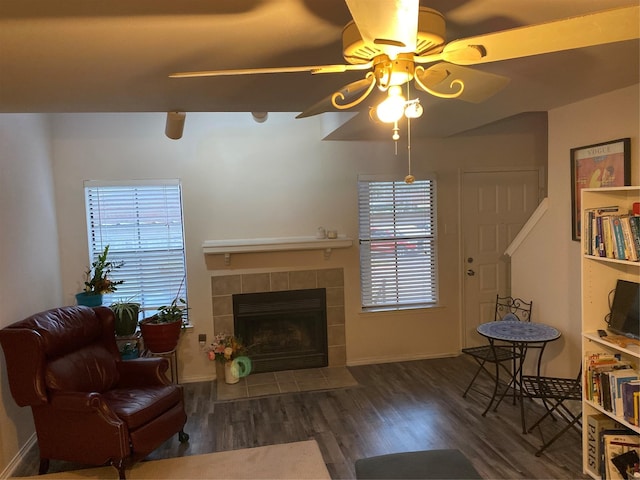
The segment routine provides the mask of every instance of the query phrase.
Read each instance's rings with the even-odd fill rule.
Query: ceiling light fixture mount
[[[424,76],[428,78],[430,74],[421,66],[415,66],[413,53],[400,53],[393,59],[385,54],[380,54],[372,60],[373,70],[367,73],[364,80],[366,87],[363,93],[353,101],[345,104],[337,103],[347,98],[342,91],[335,92],[331,97],[331,104],[337,109],[342,110],[351,108],[359,104],[367,98],[376,86],[382,91],[389,91],[389,97],[394,97],[393,90],[414,80],[419,88],[436,97],[449,99],[458,97],[464,92],[464,81],[455,78],[449,85],[452,90],[457,86],[458,90],[451,93],[438,92],[428,87],[418,76]]]
[[[454,98],[473,103],[480,103],[502,90],[510,82],[507,77],[467,67],[478,65],[638,39],[640,35],[638,27],[639,4],[595,12],[558,20],[472,36],[445,43],[446,22],[442,14],[434,10],[420,6],[420,0],[345,0],[353,19],[343,30],[343,54],[346,64],[287,66],[182,72],[170,73],[171,78],[203,77],[308,72],[312,74],[337,74],[349,71],[367,71],[365,77],[347,84],[338,91],[314,104],[295,118],[304,118],[336,109],[342,110],[356,106],[369,96],[376,84],[383,91],[415,81],[416,88],[441,98]],[[447,82],[453,91],[445,93]],[[474,87],[463,93],[466,84]]]

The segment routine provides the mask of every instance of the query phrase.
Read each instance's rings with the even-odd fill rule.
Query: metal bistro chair
[[[555,421],[554,412],[568,423],[549,440],[545,442],[542,436],[543,444],[534,455],[539,456],[548,447],[567,431],[572,428],[581,433],[582,408],[576,408],[574,413],[566,404],[571,401],[582,402],[581,378],[582,370],[581,368],[576,378],[547,377],[539,375],[526,375],[522,377],[523,397],[542,400],[547,410],[526,432],[531,433],[534,428],[538,427],[546,418],[550,417]],[[524,414],[524,400],[521,404],[522,414]]]
[[[504,396],[513,382],[513,377],[517,371],[517,364],[521,355],[513,344],[488,344],[482,346],[463,348],[462,352],[472,357],[478,364],[478,368],[462,396],[466,398],[467,394],[472,388],[480,373],[484,372],[493,379],[495,388],[492,398],[482,415],[486,415],[495,398],[500,381],[499,374],[501,368],[507,372],[510,380],[506,387]],[[532,303],[511,296],[503,297],[496,295],[494,321],[530,321],[531,317]],[[515,387],[512,392],[514,405],[516,398]],[[489,371],[487,367],[493,365],[495,368],[494,372]],[[480,393],[486,395],[486,393],[473,388]]]

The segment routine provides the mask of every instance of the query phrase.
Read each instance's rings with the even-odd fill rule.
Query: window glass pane
[[[172,181],[165,184],[151,184],[133,185],[129,184],[99,185],[89,182],[85,186],[90,259],[92,263],[108,244],[110,261],[124,261],[124,265],[112,275],[114,280],[125,280],[115,292],[105,295],[104,304],[108,306],[112,301],[131,298],[142,305],[142,309],[152,313],[160,306],[169,304],[178,294],[186,300],[184,243],[180,184]]]
[[[437,303],[437,278],[435,180],[416,181],[412,184],[392,181],[361,181],[359,183],[359,229],[362,303],[363,308],[414,306]]]

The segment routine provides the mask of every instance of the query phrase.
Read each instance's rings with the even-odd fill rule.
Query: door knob
[[[468,269],[466,273],[469,276],[473,276],[475,275],[475,271],[471,269]]]

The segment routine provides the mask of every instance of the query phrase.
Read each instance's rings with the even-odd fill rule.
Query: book
[[[618,416],[623,416],[623,401],[621,388],[623,384],[629,382],[640,379],[640,377],[637,370],[631,369],[621,369],[608,372],[611,403],[611,411]]]
[[[595,216],[595,209],[591,208],[583,210],[583,220],[582,225],[583,229],[582,233],[583,253],[589,255],[594,255],[596,250],[594,248],[595,244],[594,239],[593,227],[593,223]]]
[[[640,448],[640,436],[629,431],[625,432],[604,430],[602,437],[601,451],[603,455],[603,465],[604,469],[602,478],[608,480],[627,480],[627,476],[620,471],[614,460],[630,451],[638,451]],[[603,470],[601,465],[601,471]]]
[[[625,251],[625,242],[620,219],[620,216],[611,216],[611,225],[613,233],[615,246],[614,253],[615,258],[621,260],[625,260],[627,259]]]
[[[600,475],[601,469],[602,454],[600,450],[601,444],[601,435],[605,430],[622,429],[621,425],[609,416],[600,413],[587,416],[587,469],[595,476]]]
[[[628,215],[620,216],[620,221],[623,235],[624,239],[624,243],[625,253],[627,260],[634,261],[638,261],[638,252],[635,245],[631,231],[630,218]]]
[[[630,226],[633,240],[639,258],[640,260],[640,216],[635,215],[629,217]]]
[[[603,217],[598,216],[594,218],[595,222],[595,254],[601,257],[605,257],[606,253],[605,249],[606,245],[605,233],[603,227]]]
[[[608,352],[588,352],[585,356],[584,361],[583,374],[585,377],[585,398],[599,405],[604,407],[606,397],[609,396],[608,405],[610,402],[610,390],[603,385],[603,377],[608,372],[615,370],[632,368],[630,362],[621,359],[620,354],[612,354]]]
[[[605,256],[608,258],[614,258],[615,256],[614,252],[615,248],[615,242],[610,220],[610,217],[598,217],[602,223],[602,236],[605,252]]]
[[[584,209],[582,222],[583,250],[586,255],[600,256],[604,257],[607,256],[607,248],[609,249],[608,253],[613,259],[613,239],[610,225],[609,217],[620,213],[620,206],[612,205],[614,206],[606,206]],[[602,229],[606,228],[606,232]]]
[[[640,400],[640,379],[621,384],[622,409],[622,413],[625,420],[634,425],[640,425],[638,414],[639,407],[638,403]]]
[[[637,471],[638,463],[640,462],[640,458],[636,449],[630,449],[630,450],[614,457],[611,460],[613,464],[619,472],[624,479],[632,478],[631,475],[633,475],[633,478],[638,478],[635,474]]]

